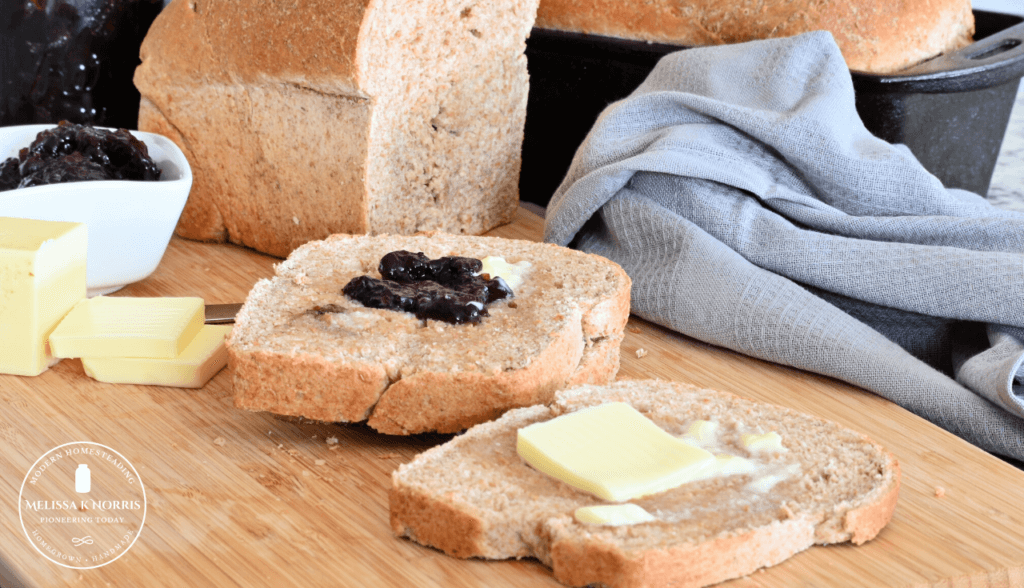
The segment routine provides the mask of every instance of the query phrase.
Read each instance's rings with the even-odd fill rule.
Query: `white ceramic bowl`
[[[160,181],[90,181],[43,185],[0,192],[0,216],[46,220],[83,222],[88,226],[87,273],[88,296],[110,293],[150,275],[158,265],[168,244],[188,196],[193,180],[190,166],[180,149],[170,140],[160,135],[132,130],[133,135],[146,144],[150,156],[162,170]],[[56,125],[45,124],[0,127],[0,162],[17,155],[18,150],[29,145],[38,133]]]

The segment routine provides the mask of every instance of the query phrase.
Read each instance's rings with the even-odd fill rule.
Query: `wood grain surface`
[[[532,560],[504,561],[458,560],[391,535],[388,523],[387,493],[393,468],[448,437],[437,435],[398,437],[379,435],[363,425],[335,425],[236,410],[231,403],[231,374],[225,369],[201,390],[103,384],[86,377],[78,360],[65,360],[39,377],[0,376],[0,585],[42,587],[304,587],[352,586],[425,587],[558,587],[547,568]],[[845,545],[812,548],[775,567],[725,584],[729,587],[924,586],[988,588],[1024,586],[1024,473],[880,398],[835,380],[756,360],[682,336],[632,317],[622,348],[621,377],[670,379],[723,390],[832,419],[870,435],[898,455],[904,474],[901,497],[892,523],[874,540],[860,547]],[[48,450],[70,441],[93,441],[120,451],[138,470],[146,489],[147,519],[136,543],[124,556],[99,569],[77,570],[54,565],[33,549],[19,524],[17,493],[31,465]],[[116,295],[158,296],[199,295],[209,303],[240,302],[257,279],[271,275],[277,260],[237,246],[193,242],[174,238],[156,273]],[[493,231],[500,236],[540,239],[543,220],[522,209],[514,224]]]

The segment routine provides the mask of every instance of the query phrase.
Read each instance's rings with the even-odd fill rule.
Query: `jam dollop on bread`
[[[409,312],[422,319],[438,320],[454,324],[477,323],[488,314],[486,304],[513,297],[513,291],[501,277],[492,278],[487,274],[481,274],[482,260],[465,257],[442,257],[431,261],[424,253],[414,253],[402,250],[389,253],[380,260],[379,269],[382,279],[365,276],[354,277],[342,290],[343,294],[367,307]]]

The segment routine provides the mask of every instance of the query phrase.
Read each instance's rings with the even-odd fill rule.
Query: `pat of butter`
[[[231,329],[232,325],[204,325],[180,355],[172,359],[142,358],[83,358],[82,363],[86,374],[95,379],[103,382],[154,385],[190,388],[201,388],[219,371],[227,364],[227,354],[225,339]]]
[[[710,452],[682,441],[663,430],[628,404],[615,402],[587,408],[546,421],[527,426],[518,431],[517,452],[531,466],[572,486],[607,500],[620,502],[668,490],[704,477],[715,464],[715,458]]]
[[[716,422],[702,420],[698,420],[692,423],[685,434],[686,437],[695,441],[701,446],[713,444],[716,440],[719,426]]]
[[[724,476],[744,474],[752,474],[756,472],[760,469],[756,463],[748,459],[728,454],[721,454],[716,456],[714,476]]]
[[[478,275],[483,274],[487,274],[493,279],[499,277],[503,279],[514,292],[524,283],[524,277],[531,264],[527,261],[522,261],[515,264],[509,264],[504,258],[496,256],[486,256],[481,261],[483,265],[481,270]]]
[[[590,524],[616,526],[649,522],[657,520],[654,516],[641,507],[631,503],[623,504],[597,505],[577,508],[574,513],[574,517],[578,522]]]
[[[40,375],[57,361],[47,348],[47,340],[51,332],[74,305],[86,297],[86,268],[87,228],[85,224],[0,217],[0,373],[30,376]]]
[[[788,467],[774,473],[758,477],[749,483],[746,487],[747,490],[759,493],[767,493],[779,483],[800,474],[800,467],[794,463]]]
[[[782,445],[781,436],[775,432],[770,432],[765,434],[745,434],[741,436],[741,441],[745,449],[753,453],[779,453],[787,451]]]
[[[98,357],[143,357],[172,359],[179,355],[199,331],[205,321],[203,299],[193,297],[171,298],[143,298],[99,296],[80,301],[60,323],[48,338],[54,356],[87,358]]]

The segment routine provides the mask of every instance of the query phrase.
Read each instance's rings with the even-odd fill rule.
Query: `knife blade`
[[[234,303],[230,304],[213,304],[205,306],[205,324],[233,324],[236,315],[242,305],[241,303]]]

